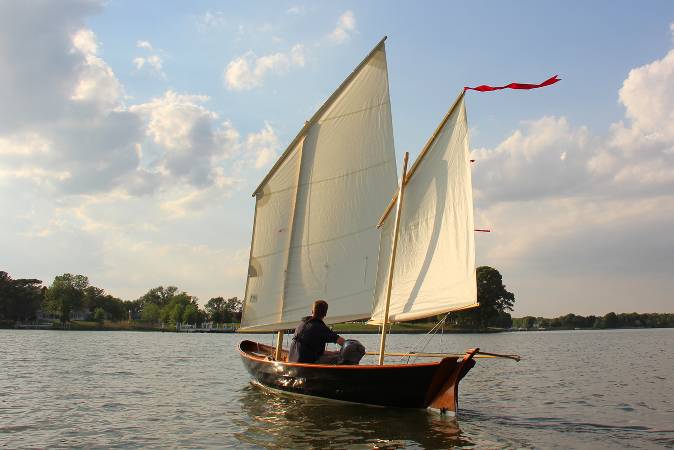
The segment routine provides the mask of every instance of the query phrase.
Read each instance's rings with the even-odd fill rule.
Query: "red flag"
[[[487,91],[491,91],[505,89],[526,89],[524,90],[539,88],[551,85],[561,80],[558,77],[558,75],[556,75],[539,84],[512,83],[504,86],[500,86],[496,87],[487,85],[482,85],[475,87],[464,87],[464,91],[469,90],[474,90],[483,92]]]

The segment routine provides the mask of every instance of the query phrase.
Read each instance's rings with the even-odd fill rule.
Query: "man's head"
[[[313,305],[312,311],[312,315],[314,318],[323,319],[327,314],[328,308],[328,304],[326,301],[322,300],[316,300]]]

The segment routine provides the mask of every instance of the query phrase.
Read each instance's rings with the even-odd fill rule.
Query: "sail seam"
[[[290,154],[293,148],[300,138],[306,133],[310,126],[317,122],[319,118],[333,103],[360,71],[380,49],[384,48],[384,43],[387,37],[384,37],[348,76],[332,94],[321,106],[314,114],[310,120],[306,122],[304,126],[276,162],[272,168],[255,190],[253,194],[254,196],[269,179],[282,163]],[[387,93],[388,91],[388,81],[387,83]]]
[[[295,246],[291,246],[290,249],[295,249],[304,248],[319,244],[336,241],[344,238],[363,233],[370,230],[374,229],[374,225],[368,227],[345,234],[328,239],[323,240]],[[275,255],[281,253],[286,252],[282,250],[280,251],[274,252],[253,257],[256,259],[264,258]]]
[[[323,183],[336,180],[342,178],[344,178],[364,172],[395,162],[395,159],[389,159],[382,162],[360,169],[332,177],[322,179],[297,185],[282,189],[265,193],[265,196],[282,193],[291,190],[301,187],[309,186]]]
[[[350,297],[358,296],[364,293],[371,292],[371,289],[364,289],[362,290],[342,295],[338,297],[326,297],[326,300],[334,301],[339,300]],[[284,313],[292,312],[302,310],[307,306],[301,305],[299,306],[295,306],[291,308],[284,309]]]
[[[379,108],[390,103],[389,101],[384,101],[384,102],[368,107],[350,112],[335,116],[325,118],[321,120],[317,121],[317,123],[321,124],[328,121],[337,119],[353,115],[360,113],[377,108]]]

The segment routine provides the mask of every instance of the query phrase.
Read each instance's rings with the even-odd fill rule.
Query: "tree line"
[[[513,319],[512,328],[538,329],[573,329],[577,328],[590,329],[631,328],[663,328],[674,327],[674,314],[666,313],[620,313],[610,312],[602,316],[596,316],[594,315],[584,316],[572,314],[568,314],[554,318],[548,318],[528,316]]]
[[[448,326],[459,329],[515,328],[536,329],[573,329],[577,328],[590,329],[635,328],[659,328],[674,327],[674,314],[666,313],[620,313],[610,312],[602,316],[591,315],[586,317],[574,314],[568,314],[554,318],[548,318],[528,316],[519,318],[512,318],[509,312],[513,310],[515,299],[514,294],[508,291],[498,270],[488,266],[481,266],[476,269],[478,307],[466,311],[451,313],[447,316],[446,322]],[[445,316],[437,316],[431,320],[440,320]]]
[[[123,300],[108,294],[102,289],[91,285],[87,276],[66,273],[55,277],[50,286],[43,286],[41,280],[33,279],[14,279],[6,272],[0,270],[0,320],[9,321],[30,321],[46,314],[58,317],[61,322],[69,322],[74,313],[83,313],[86,317],[101,322],[105,320],[115,321],[136,320],[151,323],[161,322],[165,324],[186,323],[202,323],[208,321],[219,323],[240,322],[242,303],[237,297],[228,298],[218,297],[211,298],[202,309],[197,298],[173,286],[153,288],[136,300]]]
[[[213,297],[201,309],[197,298],[173,286],[153,288],[136,300],[122,300],[106,293],[103,289],[91,285],[87,277],[83,275],[64,274],[55,277],[50,286],[43,286],[40,279],[14,279],[6,272],[0,270],[0,321],[28,321],[36,319],[39,311],[52,314],[67,323],[75,312],[84,312],[88,318],[99,321],[108,320],[113,321],[136,320],[148,323],[163,323],[168,325],[179,323],[202,323],[208,321],[219,323],[235,323],[241,320],[242,302],[236,297],[229,298]],[[481,266],[476,269],[478,307],[467,310],[434,317],[423,321],[433,321],[445,319],[448,326],[460,329],[513,328],[538,329],[610,328],[674,327],[674,314],[664,313],[609,313],[603,316],[584,316],[569,314],[554,318],[532,317],[512,318],[510,312],[514,309],[515,295],[508,291],[498,270],[488,266]]]

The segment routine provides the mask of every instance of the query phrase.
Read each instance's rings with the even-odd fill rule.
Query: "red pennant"
[[[524,90],[539,88],[551,85],[561,80],[558,77],[558,75],[556,75],[539,84],[512,83],[504,86],[500,86],[496,87],[487,85],[482,85],[475,87],[464,87],[464,91],[469,90],[474,90],[482,92],[488,91],[492,91],[504,89],[526,89]]]

